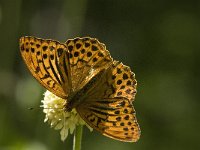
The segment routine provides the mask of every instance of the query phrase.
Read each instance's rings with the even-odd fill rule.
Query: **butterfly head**
[[[72,109],[72,104],[70,102],[66,101],[66,103],[65,103],[63,108],[65,112],[71,112],[73,108]]]

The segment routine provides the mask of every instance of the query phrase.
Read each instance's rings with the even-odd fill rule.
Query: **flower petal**
[[[41,107],[45,108],[43,110],[43,111],[46,115],[45,116],[44,122],[48,122],[52,128],[53,127],[56,130],[60,130],[61,140],[64,141],[67,137],[70,131],[70,134],[74,134],[73,133],[77,125],[86,125],[92,132],[92,128],[88,125],[85,122],[79,115],[76,110],[77,109],[72,109],[72,111],[70,112],[65,112],[64,109],[65,106],[64,105],[66,102],[66,100],[59,97],[48,91],[47,90],[44,94],[44,100],[41,101],[42,103]]]

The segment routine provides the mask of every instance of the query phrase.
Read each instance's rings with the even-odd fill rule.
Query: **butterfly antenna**
[[[62,108],[44,108],[40,106],[40,107],[35,108],[33,107],[29,107],[26,109],[30,110],[41,109],[64,109]]]
[[[30,107],[26,109],[30,110],[33,110],[35,108],[32,107]]]

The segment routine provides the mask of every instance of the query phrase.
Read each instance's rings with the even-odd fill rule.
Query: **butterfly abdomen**
[[[84,87],[75,93],[74,93],[68,96],[70,97],[67,98],[66,109],[64,110],[68,111],[73,109],[74,108],[75,108],[84,101],[87,97],[88,92],[94,89],[92,88],[96,86],[96,84],[100,83],[97,81],[100,81],[103,75],[106,71],[105,69],[103,70],[102,70],[93,77]]]

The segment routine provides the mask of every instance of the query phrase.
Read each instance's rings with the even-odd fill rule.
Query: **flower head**
[[[44,121],[44,122],[48,122],[52,128],[53,127],[56,130],[60,130],[61,140],[63,141],[67,138],[68,134],[69,131],[71,135],[73,133],[76,127],[76,125],[86,125],[90,130],[91,131],[93,130],[90,126],[85,123],[85,122],[79,115],[76,111],[74,107],[71,112],[65,112],[64,109],[64,105],[66,101],[66,100],[59,97],[48,91],[47,90],[44,94],[44,100],[42,100],[43,105],[40,106],[43,107],[43,111],[46,115]]]

